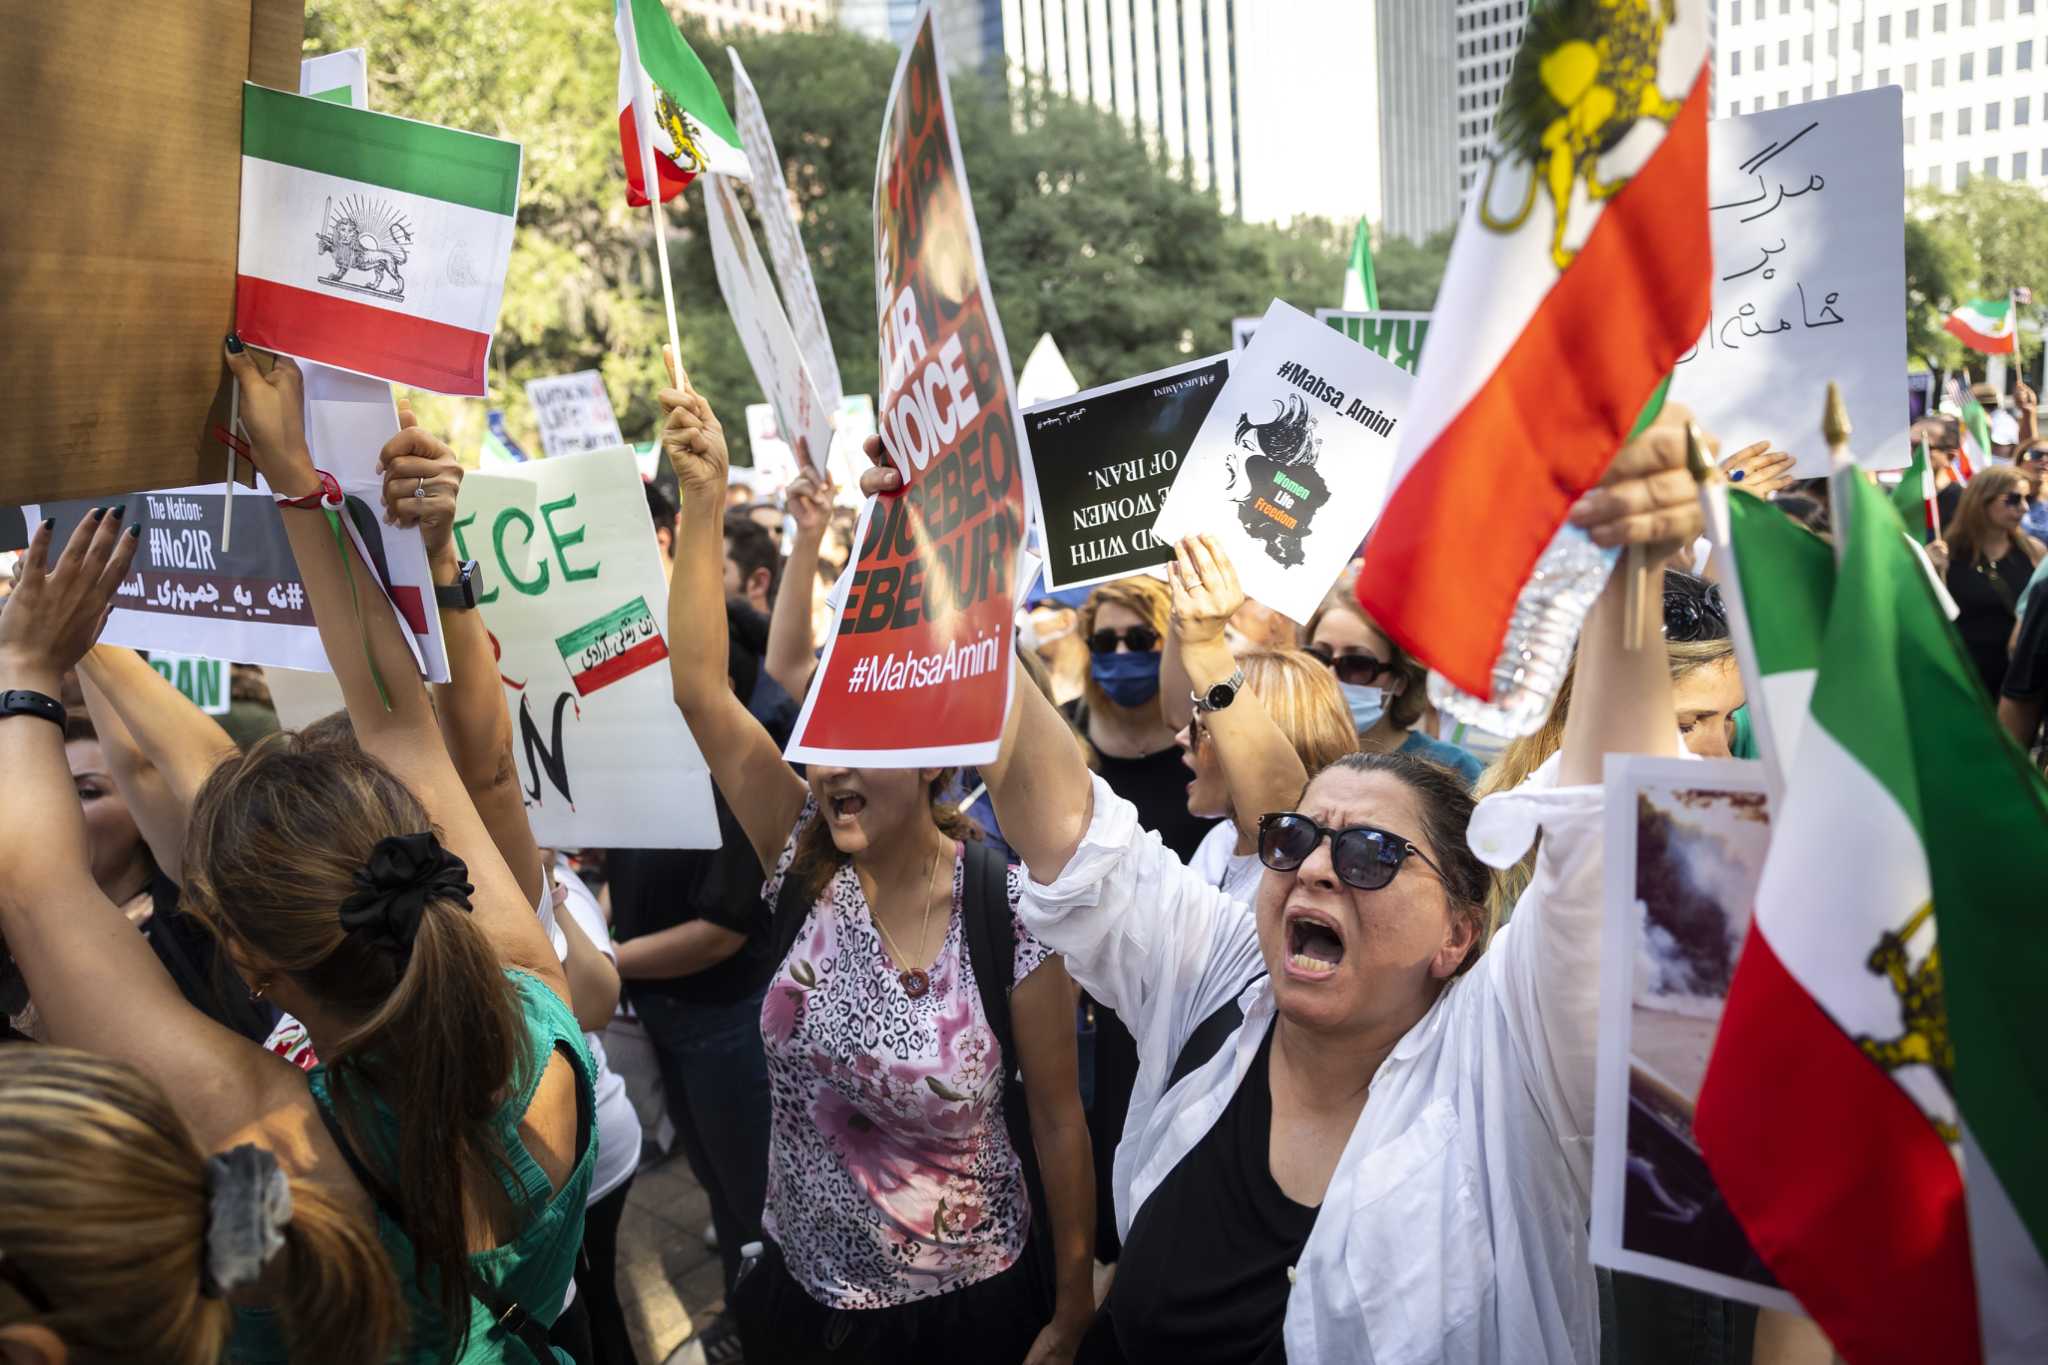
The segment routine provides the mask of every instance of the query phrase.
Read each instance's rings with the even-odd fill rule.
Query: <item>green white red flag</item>
[[[1707,175],[1708,50],[1705,0],[1642,4],[1552,0],[1533,5],[1495,125],[1494,143],[1456,237],[1424,353],[1387,504],[1367,544],[1356,592],[1364,608],[1389,634],[1467,693],[1486,698],[1516,599],[1575,499],[1601,477],[1654,392],[1707,323],[1712,278]],[[1655,79],[1594,125],[1586,123],[1606,87],[1595,85],[1601,49],[1642,48]]]
[[[2016,316],[2012,296],[1994,300],[1971,300],[1956,308],[1945,321],[1945,330],[1968,347],[1987,354],[2015,354],[2017,344]]]
[[[1923,441],[1914,444],[1912,461],[1891,494],[1894,508],[1908,528],[1919,533],[1922,543],[1928,543],[1940,537],[1936,492],[1927,444]]]
[[[391,382],[452,394],[481,396],[513,238],[521,160],[520,144],[253,85],[244,85],[241,204],[235,329],[248,344]]]
[[[1357,225],[1352,248],[1346,271],[1342,307],[1347,312],[1376,311],[1379,307],[1377,283],[1371,252],[1370,231],[1367,221],[1362,218]]]
[[[1890,504],[1864,474],[1849,468],[1834,475],[1839,552],[1808,716],[1775,817],[1771,849],[1698,1104],[1695,1130],[1721,1193],[1769,1269],[1814,1318],[1849,1365],[2042,1361],[2048,1357],[2048,1164],[2040,1160],[2040,1134],[2048,1129],[2048,1068],[2039,1043],[2048,1030],[2048,938],[2036,926],[2048,875],[2048,785],[2001,729]],[[1943,818],[1959,807],[1973,811],[1967,823]]]
[[[1989,467],[1992,446],[1988,415],[1961,377],[1950,375],[1950,396],[1957,408],[1961,425],[1960,446],[1954,472],[1959,481],[1967,483],[1978,467]]]
[[[661,0],[615,0],[615,31],[620,49],[617,115],[630,206],[647,206],[646,184],[650,173],[657,182],[661,202],[674,198],[701,172],[709,171],[745,179],[750,175],[739,134],[710,74],[678,31]]]

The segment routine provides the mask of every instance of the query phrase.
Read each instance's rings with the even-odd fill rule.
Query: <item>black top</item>
[[[187,1001],[195,1008],[231,1030],[261,1044],[277,1021],[275,1011],[266,1003],[251,999],[212,934],[196,919],[179,908],[180,887],[159,872],[146,889],[152,901],[152,915],[141,925],[141,932]]]
[[[1992,698],[1999,696],[2008,661],[2006,649],[2016,618],[2015,605],[2034,568],[2023,549],[2015,542],[2002,558],[1994,562],[1975,555],[1969,562],[1952,561],[1945,582],[1960,611],[1954,625]]]
[[[1275,1365],[1286,1361],[1282,1330],[1290,1284],[1287,1270],[1299,1261],[1318,1209],[1295,1203],[1282,1192],[1270,1173],[1271,1100],[1268,1065],[1273,1036],[1270,1024],[1248,1071],[1217,1122],[1137,1210],[1107,1305],[1119,1348],[1129,1365]]]
[[[1938,490],[1936,496],[1937,514],[1940,526],[1945,531],[1955,519],[1963,494],[1963,485],[1959,482],[1953,482]]]
[[[1187,787],[1194,774],[1182,760],[1182,750],[1177,746],[1136,758],[1117,758],[1097,751],[1096,770],[1113,792],[1134,804],[1140,827],[1157,832],[1166,846],[1184,863],[1190,859],[1215,821],[1190,814],[1187,807]],[[1078,700],[1061,709],[1085,737],[1088,713],[1084,702]]]
[[[626,985],[630,997],[653,993],[701,1005],[733,1004],[761,989],[776,968],[761,911],[762,868],[747,835],[721,795],[713,794],[723,846],[715,850],[609,850],[606,857],[615,937],[621,942],[700,919],[747,936],[747,943],[731,956],[695,974],[671,978],[630,980]]]

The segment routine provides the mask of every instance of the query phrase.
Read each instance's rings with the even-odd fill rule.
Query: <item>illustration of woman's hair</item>
[[[1283,464],[1290,464],[1313,451],[1305,451],[1313,425],[1305,401],[1298,395],[1290,395],[1283,404],[1276,399],[1276,406],[1280,409],[1273,420],[1263,424],[1251,422],[1248,415],[1241,415],[1233,439],[1241,444],[1247,433],[1255,433],[1258,446],[1265,455]]]

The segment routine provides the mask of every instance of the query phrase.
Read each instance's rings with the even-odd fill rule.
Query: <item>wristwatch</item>
[[[477,605],[479,585],[479,566],[476,560],[466,560],[461,563],[455,583],[435,586],[435,594],[438,607],[448,610],[473,610]]]
[[[1198,713],[1205,713],[1223,710],[1229,707],[1246,682],[1241,666],[1224,680],[1213,685],[1204,691],[1190,693],[1191,702]]]
[[[17,715],[35,716],[52,722],[62,729],[67,723],[67,710],[60,701],[43,693],[29,690],[10,690],[0,693],[0,719]]]

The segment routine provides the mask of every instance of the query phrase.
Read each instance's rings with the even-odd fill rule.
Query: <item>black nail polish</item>
[[[90,520],[96,524],[103,518],[106,510],[104,507],[94,507],[89,515]]]
[[[240,354],[244,349],[244,344],[237,334],[229,333],[225,340],[226,349],[233,354]]]
[[[133,540],[139,540],[143,529],[139,523],[128,527],[126,533],[129,538]]]
[[[45,518],[41,524],[41,529],[46,532],[52,531],[54,527],[54,518]]]
[[[118,521],[124,517],[125,513],[125,504],[117,505],[112,509],[111,516],[113,520]]]

